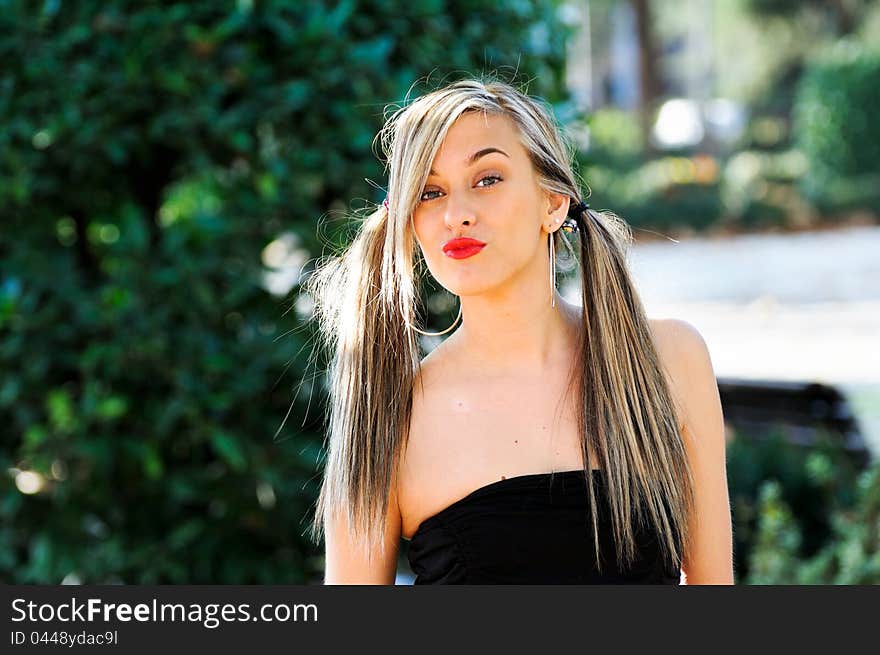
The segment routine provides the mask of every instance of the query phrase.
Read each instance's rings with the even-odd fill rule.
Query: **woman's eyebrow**
[[[509,155],[501,149],[494,147],[486,147],[472,154],[465,162],[465,166],[470,166],[482,157],[491,153],[496,152],[501,154],[509,158]],[[429,172],[432,176],[437,174],[432,167]]]

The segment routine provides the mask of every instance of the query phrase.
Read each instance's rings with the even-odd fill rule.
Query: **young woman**
[[[572,147],[544,104],[503,82],[463,79],[421,97],[395,111],[379,134],[389,170],[386,201],[366,217],[349,249],[323,263],[307,281],[327,345],[333,352],[327,459],[311,536],[325,539],[325,584],[394,584],[401,537],[410,540],[408,554],[417,583],[671,583],[732,583],[732,530],[726,478],[724,429],[717,385],[705,343],[695,328],[680,319],[647,319],[625,261],[631,233],[620,217],[585,206],[574,172]],[[416,321],[419,293],[415,270],[420,257],[435,279],[460,301],[455,331],[422,360]],[[574,241],[582,282],[581,305],[568,304],[556,291],[555,251],[564,240]]]

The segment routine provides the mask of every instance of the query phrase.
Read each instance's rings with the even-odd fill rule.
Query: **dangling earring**
[[[407,327],[425,336],[442,336],[454,328],[460,319],[462,314],[462,310],[460,298],[459,299],[459,309],[458,314],[452,325],[446,329],[440,332],[426,332],[412,325],[405,321]],[[412,216],[410,216],[410,225],[413,236],[415,233],[415,229],[412,220]],[[384,203],[386,209],[388,208],[387,197]]]
[[[555,232],[549,231],[548,239],[550,270],[550,284],[551,306],[555,308],[555,293],[556,289],[555,276],[556,272],[555,261],[555,250],[553,237]],[[560,229],[565,232],[570,233],[578,231],[577,220],[570,214],[582,212],[590,206],[580,202],[569,210],[569,216],[564,220]],[[559,223],[560,219],[557,218],[553,223]]]
[[[554,232],[549,232],[548,236],[550,271],[550,289],[551,307],[555,307],[555,293],[556,289],[555,276],[556,271],[555,264],[555,250],[553,240]]]
[[[455,320],[452,325],[443,331],[434,333],[423,331],[416,327],[411,325],[407,322],[408,327],[421,334],[427,336],[440,336],[447,333],[455,327],[461,317],[462,311],[460,297],[459,299],[459,309],[458,314]]]

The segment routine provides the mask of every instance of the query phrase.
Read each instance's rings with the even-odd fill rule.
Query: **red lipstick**
[[[486,244],[478,240],[470,238],[455,238],[445,243],[442,248],[445,255],[455,259],[462,259],[470,257],[478,253],[484,248]]]

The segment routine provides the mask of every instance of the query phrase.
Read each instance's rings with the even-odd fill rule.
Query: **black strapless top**
[[[681,570],[663,561],[656,534],[646,530],[636,530],[637,555],[631,566],[624,570],[617,568],[609,511],[606,505],[604,477],[599,469],[593,471],[598,517],[599,543],[603,566],[601,575],[596,568],[588,493],[583,469],[515,476],[491,483],[476,490],[423,521],[411,538],[408,550],[408,561],[418,584],[680,584]]]

